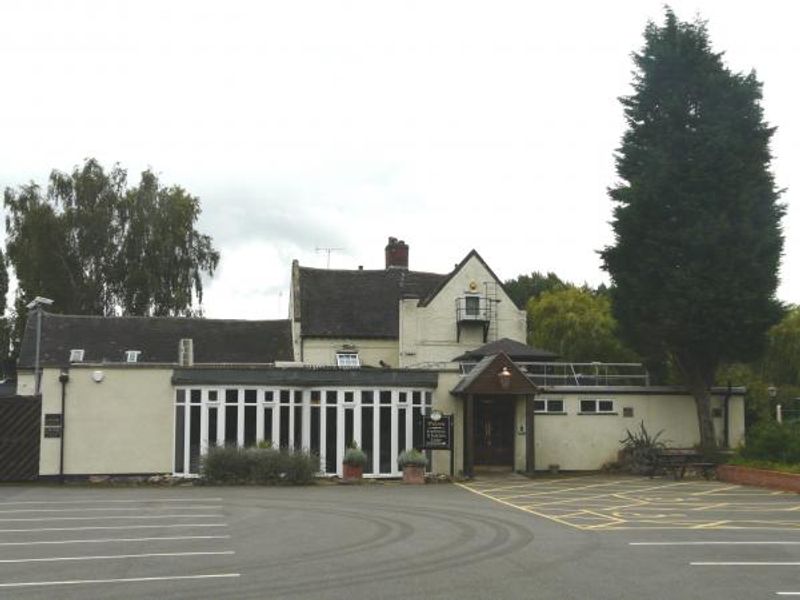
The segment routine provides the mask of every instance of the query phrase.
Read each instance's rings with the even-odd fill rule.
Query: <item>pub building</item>
[[[486,469],[532,473],[556,464],[563,470],[594,470],[615,459],[625,431],[643,424],[683,447],[699,442],[694,400],[685,388],[653,385],[641,364],[567,363],[551,352],[526,345],[526,311],[511,299],[495,273],[474,249],[447,274],[410,271],[408,244],[389,237],[383,268],[342,270],[309,268],[293,261],[288,319],[261,321],[150,317],[64,316],[38,308],[30,314],[21,347],[16,395],[33,419],[25,467],[28,477],[164,474],[195,476],[206,449],[219,445],[253,446],[265,440],[274,446],[310,451],[319,456],[321,476],[342,475],[342,460],[346,447],[355,443],[369,455],[366,477],[399,477],[397,457],[406,448],[428,448],[429,472],[473,476]],[[743,388],[712,389],[712,414],[719,445],[734,448],[744,437]]]

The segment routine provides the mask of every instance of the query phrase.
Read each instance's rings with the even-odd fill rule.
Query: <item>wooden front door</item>
[[[476,401],[474,440],[475,440],[475,465],[513,466],[514,458],[514,398],[491,399],[478,397]]]

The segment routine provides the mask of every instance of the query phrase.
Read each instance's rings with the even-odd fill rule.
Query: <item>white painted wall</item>
[[[462,297],[471,290],[470,283],[476,284],[475,290],[483,296],[485,289],[484,282],[495,280],[484,264],[473,255],[426,306],[419,306],[417,298],[402,300],[400,306],[400,366],[405,367],[428,363],[447,362],[466,351],[484,344],[482,328],[477,324],[470,324],[462,328],[461,340],[457,341],[456,298]],[[526,339],[526,312],[517,308],[501,287],[497,285],[497,298],[501,301],[495,305],[496,338],[508,338],[524,343]]]
[[[398,340],[388,339],[327,338],[303,338],[302,343],[302,357],[304,363],[314,365],[336,365],[336,351],[353,352],[358,352],[362,366],[370,366],[379,367],[382,360],[394,368],[398,368]]]
[[[70,379],[66,387],[66,423],[64,442],[64,474],[107,474],[164,473],[172,471],[174,425],[171,369],[116,366],[93,367],[89,365],[69,369]],[[42,382],[42,413],[61,413],[61,385],[58,380],[60,369],[45,368]],[[40,475],[59,475],[60,442],[59,438],[41,438]],[[33,382],[33,375],[20,375],[21,389]],[[105,377],[99,384],[92,380],[92,373],[97,370],[102,371]]]

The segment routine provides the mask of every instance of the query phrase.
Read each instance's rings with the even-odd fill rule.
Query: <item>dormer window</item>
[[[127,350],[125,353],[126,363],[136,363],[138,362],[141,351],[135,350]]]
[[[357,352],[336,352],[336,365],[339,367],[344,367],[355,368],[360,367],[360,361],[359,356]]]
[[[83,362],[84,358],[84,349],[70,349],[69,363],[79,362]]]

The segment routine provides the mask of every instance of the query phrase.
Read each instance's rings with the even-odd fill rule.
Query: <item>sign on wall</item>
[[[62,415],[58,413],[50,413],[44,415],[44,438],[60,438],[62,429]]]
[[[452,415],[444,415],[440,413],[436,413],[431,415],[426,416],[423,422],[423,448],[431,450],[452,450],[452,432],[451,423]]]

